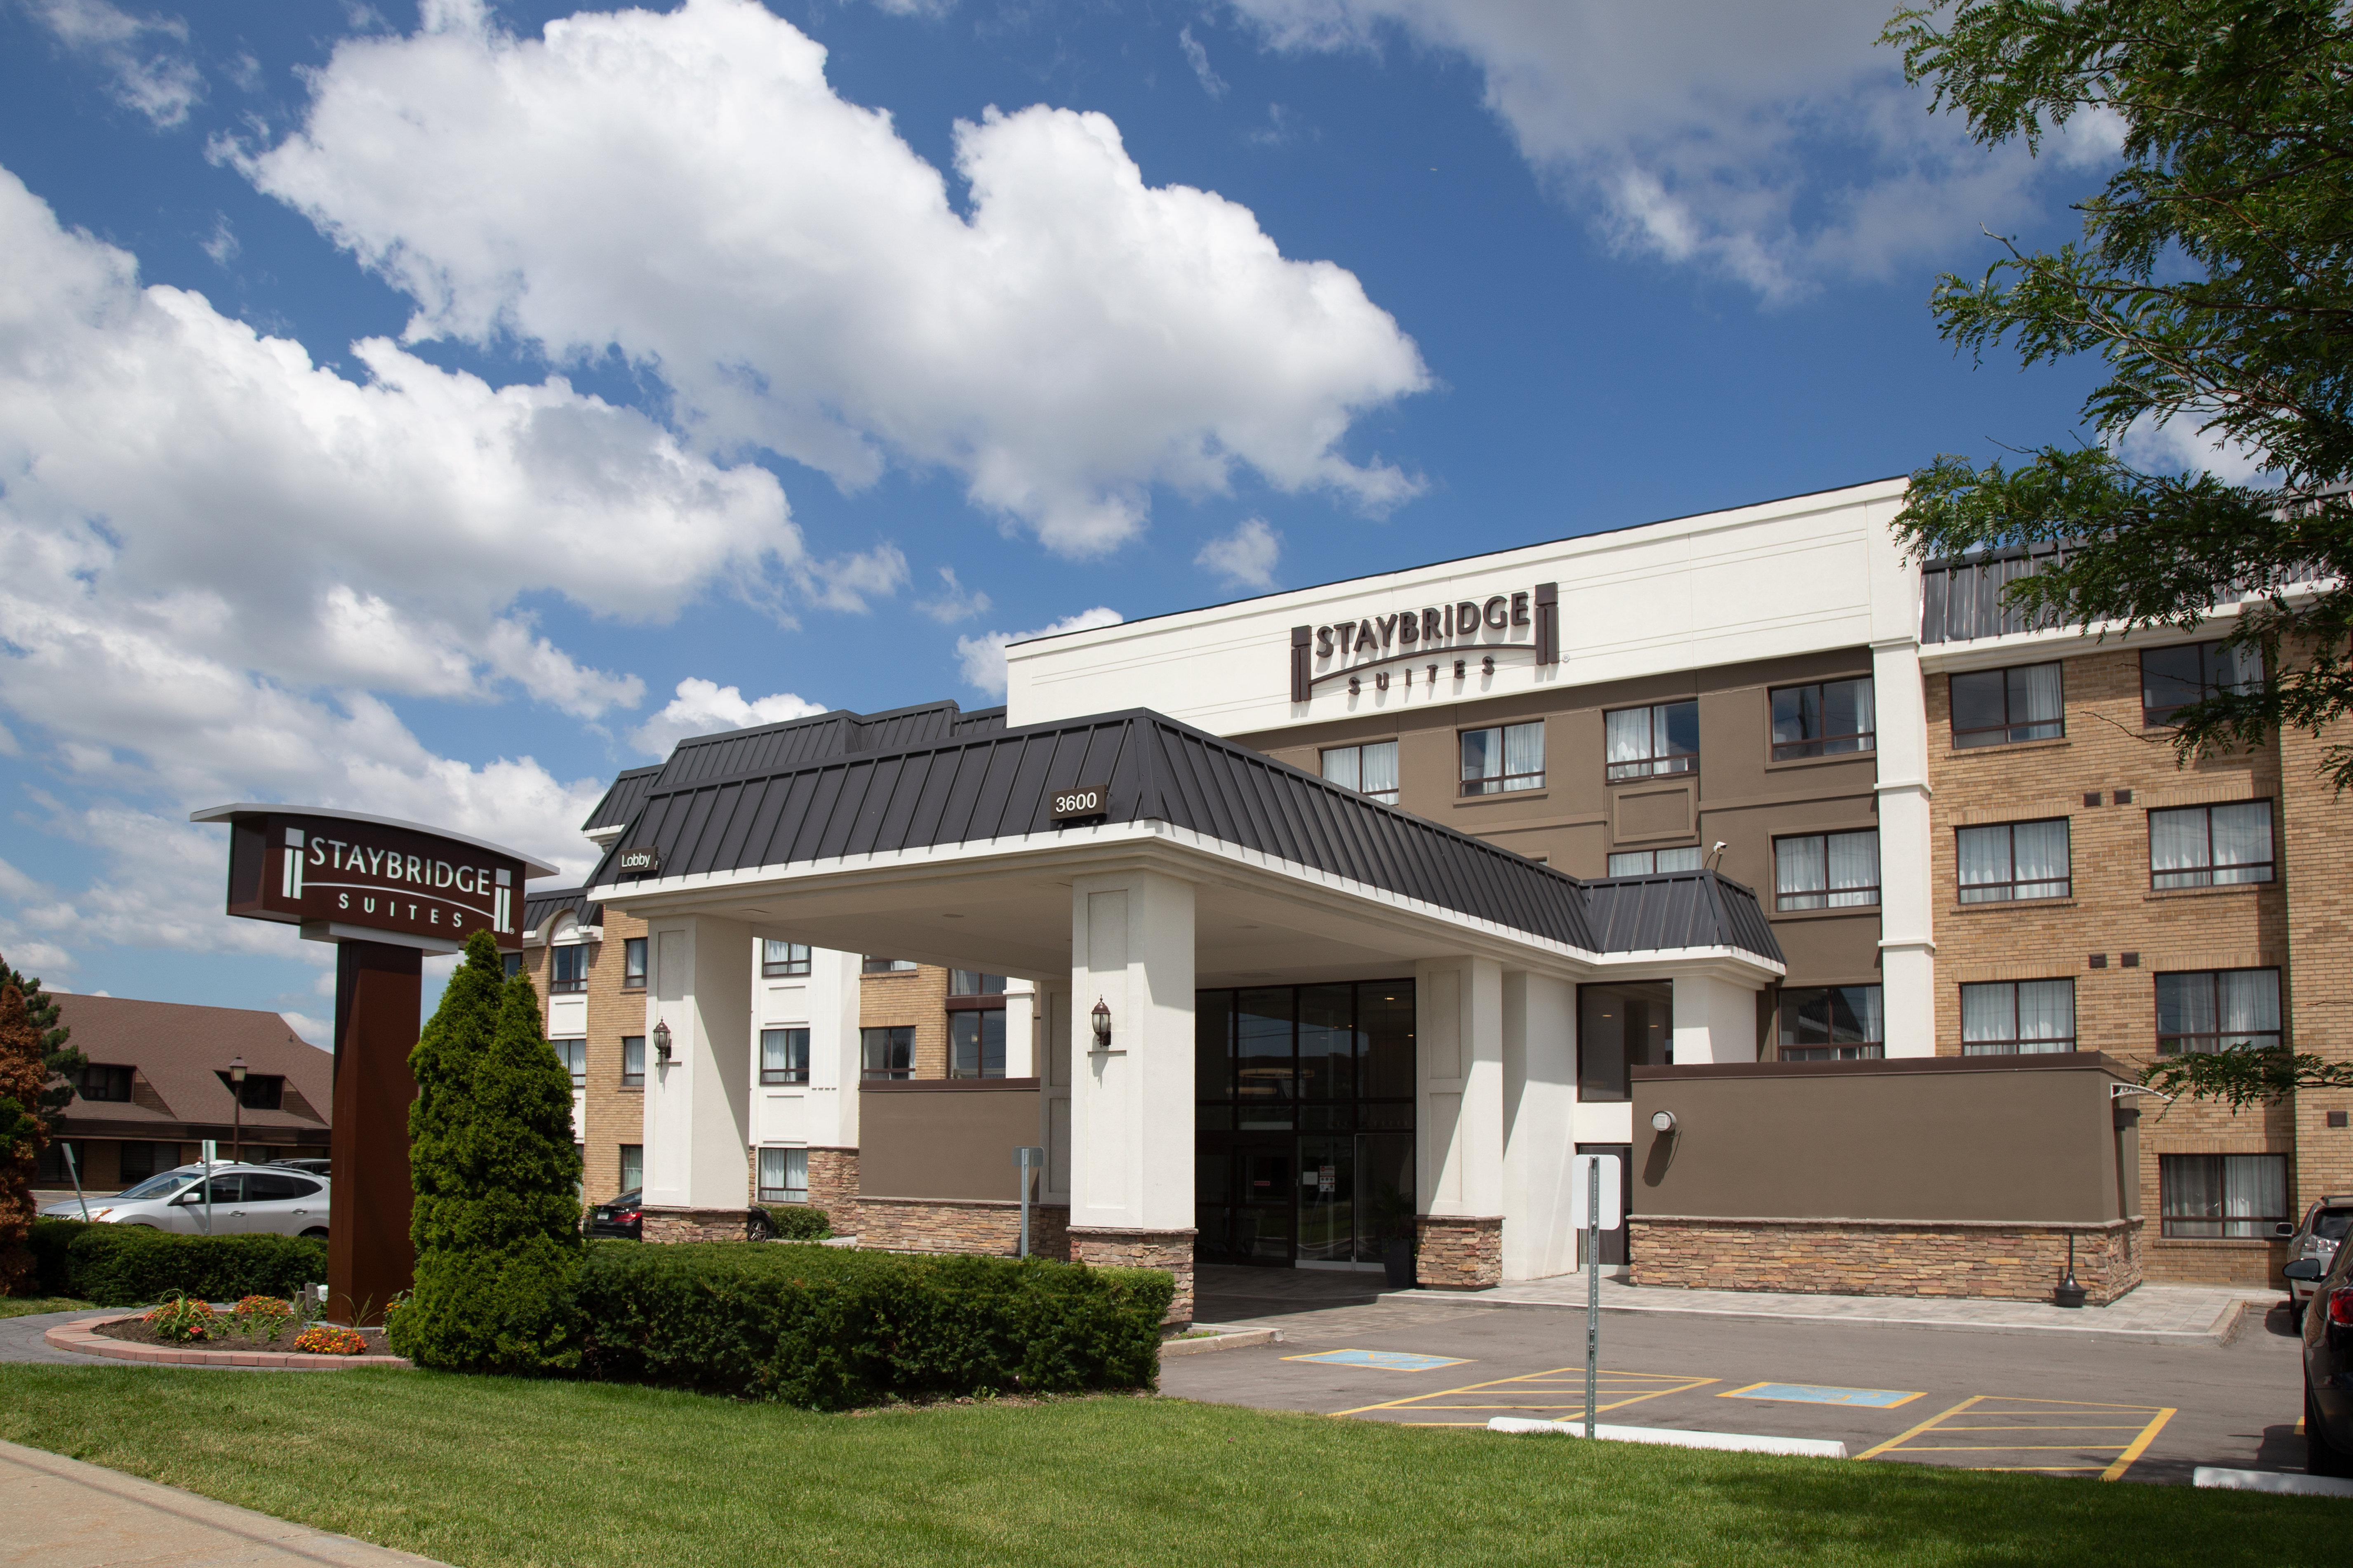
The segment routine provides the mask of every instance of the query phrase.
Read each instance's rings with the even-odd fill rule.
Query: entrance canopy
[[[735,920],[779,939],[1050,980],[1071,974],[1073,878],[1133,868],[1176,875],[1198,888],[1196,969],[1200,985],[1382,977],[1416,959],[1472,954],[1568,980],[1626,972],[1710,971],[1758,987],[1783,972],[1782,955],[1752,891],[1707,871],[1586,882],[1442,825],[1386,805],[1154,712],[1136,710],[1008,730],[935,725],[922,744],[871,751],[786,743],[786,725],[743,734],[765,740],[723,747],[691,741],[645,786],[641,802],[589,881],[589,897],[645,916],[692,915]],[[1055,807],[1088,787],[1101,787],[1100,811],[1058,820]]]

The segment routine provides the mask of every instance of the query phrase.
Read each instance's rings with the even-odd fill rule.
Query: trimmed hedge
[[[1174,1291],[1168,1274],[1035,1260],[865,1253],[808,1245],[704,1244],[649,1246],[603,1241],[590,1245],[578,1287],[583,1375],[608,1381],[649,1383],[822,1409],[850,1408],[894,1396],[1154,1387],[1162,1322]]]
[[[105,1306],[143,1306],[180,1294],[212,1301],[234,1301],[250,1294],[290,1298],[303,1286],[327,1279],[327,1245],[319,1239],[273,1234],[185,1235],[137,1226],[84,1223],[75,1219],[45,1218],[35,1221],[30,1240],[43,1294],[85,1299]]]
[[[775,1239],[786,1241],[816,1241],[827,1239],[834,1234],[828,1212],[803,1203],[769,1207],[764,1210],[768,1218],[772,1235]]]

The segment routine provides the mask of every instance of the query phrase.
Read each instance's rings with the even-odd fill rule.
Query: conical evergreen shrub
[[[570,1369],[579,1361],[573,1304],[582,1251],[577,1191],[582,1165],[573,1139],[571,1077],[545,1039],[537,993],[525,975],[505,980],[496,942],[478,931],[411,1056],[420,1093],[411,1110],[412,1236],[417,1250],[416,1286],[409,1304],[391,1320],[393,1348],[424,1365],[448,1370],[526,1373]]]
[[[45,1064],[42,1037],[30,1017],[22,991],[12,981],[0,984],[0,1296],[21,1291],[34,1272],[34,1258],[26,1244],[35,1213],[30,1186],[46,1133],[37,1111],[49,1075]]]

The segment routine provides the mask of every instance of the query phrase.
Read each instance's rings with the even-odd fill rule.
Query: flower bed
[[[90,1331],[125,1343],[219,1351],[232,1353],[246,1351],[311,1352],[312,1347],[302,1343],[303,1337],[322,1330],[316,1326],[300,1335],[290,1331],[275,1338],[237,1334],[224,1330],[200,1340],[176,1340],[147,1321],[144,1314],[100,1319]],[[338,1355],[369,1353],[380,1355],[389,1354],[381,1329],[332,1330],[358,1341],[355,1349],[326,1352]]]

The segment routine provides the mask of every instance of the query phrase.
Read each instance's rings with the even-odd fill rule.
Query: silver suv
[[[2299,1325],[2321,1278],[2327,1275],[2340,1244],[2353,1226],[2353,1195],[2326,1195],[2309,1207],[2300,1224],[2280,1224],[2274,1235],[2288,1242],[2285,1272],[2291,1319]]]
[[[207,1191],[203,1165],[188,1165],[157,1174],[115,1195],[55,1202],[43,1211],[45,1215],[77,1219],[86,1217],[93,1222],[140,1226],[183,1234],[281,1234],[325,1238],[328,1234],[330,1187],[327,1179],[279,1167],[215,1164]]]

